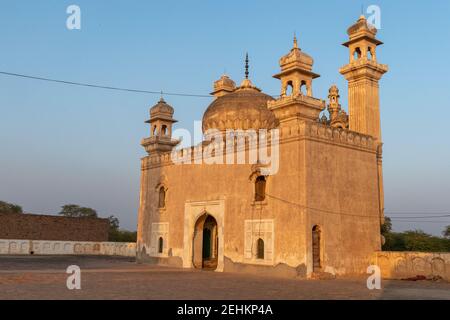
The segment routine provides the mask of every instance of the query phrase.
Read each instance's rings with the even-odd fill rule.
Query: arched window
[[[260,238],[259,240],[258,238],[257,245],[257,259],[264,259],[264,241]]]
[[[359,47],[357,47],[354,52],[353,55],[354,60],[359,60],[357,59],[361,58],[361,51]]]
[[[286,96],[291,96],[293,92],[293,85],[292,81],[288,81],[286,87]]]
[[[164,243],[163,239],[161,236],[158,241],[158,253],[163,253]]]
[[[157,128],[156,124],[153,128],[153,135],[154,137],[157,133]]]
[[[158,207],[161,208],[165,208],[165,202],[166,192],[164,186],[161,186],[159,189],[159,198]]]
[[[265,198],[266,178],[263,176],[258,176],[255,182],[255,201],[264,201],[265,199]]]
[[[161,131],[162,131],[162,135],[167,135],[167,126],[165,125],[163,125]]]
[[[301,81],[300,89],[300,93],[303,95],[307,95],[308,90],[307,85],[305,81]]]
[[[368,60],[373,60],[373,54],[372,49],[373,48],[369,47],[368,46],[367,55]]]

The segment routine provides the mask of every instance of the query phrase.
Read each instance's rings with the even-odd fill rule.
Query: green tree
[[[120,227],[120,223],[118,218],[112,215],[108,217],[109,223],[110,224],[109,229],[109,241],[114,242],[136,242],[137,236],[137,232],[133,232],[125,230],[121,230]]]
[[[113,241],[118,242],[136,242],[137,236],[137,232],[133,231],[135,232],[124,230],[119,230],[116,240]]]
[[[386,237],[386,235],[390,233],[392,230],[392,223],[391,218],[387,217],[385,217],[385,221],[384,222],[381,226],[381,234]]]
[[[110,226],[110,230],[119,230],[120,224],[119,219],[116,217],[112,215],[108,217],[109,222]]]
[[[22,207],[18,205],[9,203],[2,201],[0,201],[0,214],[10,213],[17,214],[23,213]]]
[[[384,235],[385,239],[385,243],[382,248],[385,251],[406,251],[405,247],[404,238],[402,233],[389,232]]]
[[[450,252],[450,237],[446,236],[446,232],[450,226],[443,232],[444,237],[439,237],[430,235],[420,230],[412,230],[399,233],[392,232],[392,225],[390,220],[386,219],[386,223],[381,228],[383,236],[385,237],[385,242],[382,248],[385,251],[411,251],[434,252]]]
[[[405,248],[408,251],[413,251],[436,252],[445,252],[449,250],[449,240],[447,239],[434,236],[427,234],[421,230],[415,230],[413,231],[408,231],[404,232],[404,236]]]
[[[446,238],[450,239],[450,225],[448,225],[443,232],[443,236]]]
[[[68,217],[98,217],[96,210],[95,210],[91,208],[83,207],[78,206],[80,205],[68,204],[69,205],[64,205],[58,215],[62,215]]]
[[[119,232],[120,223],[118,218],[112,215],[108,217],[109,223],[109,229],[108,240],[114,242],[118,242],[120,237],[120,230]]]

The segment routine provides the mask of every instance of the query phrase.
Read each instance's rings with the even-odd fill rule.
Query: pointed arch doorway
[[[225,258],[224,255],[224,233],[225,223],[224,219],[225,209],[225,199],[217,199],[215,200],[187,201],[185,204],[184,224],[183,247],[183,268],[203,268],[203,229],[207,216],[210,216],[215,219],[217,225],[216,229],[217,235],[212,234],[212,239],[217,238],[214,252],[216,252],[217,260],[217,268],[213,271],[220,272],[224,271]],[[195,244],[197,247],[193,248]]]
[[[194,229],[193,246],[193,264],[195,268],[209,270],[216,270],[218,263],[218,225],[216,219],[212,215],[205,213],[197,219]]]

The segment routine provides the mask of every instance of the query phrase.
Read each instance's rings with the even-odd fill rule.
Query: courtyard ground
[[[425,281],[402,281],[382,280],[382,290],[367,290],[366,278],[354,279],[322,280],[305,280],[270,278],[252,275],[178,269],[137,264],[134,259],[115,257],[61,256],[2,256],[0,260],[0,299],[149,299],[182,299],[195,300],[199,299],[218,300],[253,299],[271,300],[284,299],[443,299],[450,300],[450,283]],[[66,281],[69,275],[64,272],[69,265],[78,265],[81,269],[81,290],[67,290]]]

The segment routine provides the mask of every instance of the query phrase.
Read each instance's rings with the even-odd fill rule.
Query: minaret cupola
[[[150,137],[142,141],[142,145],[145,148],[147,152],[158,151],[162,152],[167,151],[171,151],[173,147],[177,145],[180,141],[172,139],[172,125],[178,121],[173,118],[174,111],[173,107],[166,103],[162,96],[158,103],[150,109],[150,119],[145,123],[149,123],[151,128]]]

